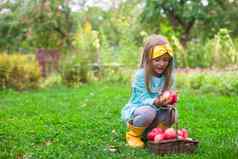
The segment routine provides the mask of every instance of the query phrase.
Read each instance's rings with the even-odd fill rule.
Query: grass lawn
[[[127,147],[124,139],[126,128],[120,119],[120,110],[127,101],[129,96],[130,89],[128,85],[124,84],[102,84],[85,85],[79,88],[54,88],[47,90],[32,91],[26,92],[4,91],[0,92],[0,158],[6,159],[11,158],[23,159],[40,158],[60,158],[64,159],[73,158],[82,159],[91,158],[97,158],[101,159],[108,158],[128,159],[139,158],[160,158],[150,153],[147,149],[139,150],[135,150]],[[198,139],[200,142],[199,148],[195,154],[191,155],[173,155],[161,157],[164,159],[188,159],[186,158],[209,159],[217,158],[226,159],[234,159],[238,158],[238,97],[213,96],[209,95],[197,95],[188,91],[181,91],[179,105],[178,103],[180,128],[187,128],[190,134],[190,137]]]

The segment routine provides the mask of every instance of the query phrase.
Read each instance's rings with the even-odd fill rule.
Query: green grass
[[[36,158],[60,158],[64,159],[73,158],[82,159],[91,158],[97,158],[101,159],[108,158],[128,159],[139,158],[160,158],[150,153],[147,149],[139,150],[132,149],[126,146],[124,138],[126,130],[125,126],[120,119],[120,110],[127,101],[129,96],[130,89],[128,85],[120,84],[104,84],[100,84],[84,85],[79,88],[67,88],[61,87],[44,90],[24,92],[6,91],[0,92],[0,158],[6,159],[9,158],[27,159]],[[178,106],[180,128],[187,128],[190,134],[190,137],[198,139],[200,143],[199,147],[195,154],[191,155],[173,155],[161,157],[165,159],[169,158],[174,159],[191,159],[189,158],[206,159],[235,159],[238,155],[238,126],[237,122],[238,116],[238,97],[213,96],[193,94],[191,91],[181,91],[180,100]],[[112,146],[116,151],[111,150]]]

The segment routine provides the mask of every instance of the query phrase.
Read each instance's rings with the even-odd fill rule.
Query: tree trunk
[[[187,42],[188,42],[190,38],[190,34],[193,26],[195,22],[195,19],[193,19],[187,23],[183,23],[181,24],[183,29],[184,29],[184,31],[181,35],[180,37],[180,41],[184,48],[188,47],[187,46]]]
[[[187,43],[189,40],[189,33],[185,33],[187,32],[183,33],[182,33],[179,39],[180,42],[185,49],[187,47]]]
[[[169,20],[172,26],[174,31],[180,30],[178,29],[181,28],[183,29],[183,32],[181,34],[180,39],[179,37],[180,42],[185,49],[187,45],[187,41],[188,42],[190,37],[190,33],[195,22],[195,19],[194,18],[192,19],[188,22],[185,21],[180,17],[176,14],[175,10],[167,10]]]

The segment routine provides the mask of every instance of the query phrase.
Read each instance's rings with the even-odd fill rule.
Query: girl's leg
[[[138,148],[142,148],[144,147],[144,143],[141,139],[143,134],[144,133],[146,128],[150,126],[156,116],[156,110],[149,106],[142,106],[144,107],[137,108],[134,112],[132,118],[133,119],[129,122],[128,123],[128,131],[126,135],[126,139],[129,146],[131,147]]]
[[[153,108],[149,106],[142,106],[144,107],[140,107],[135,110],[133,114],[132,122],[133,126],[140,127],[149,127],[155,118],[156,116],[157,111]]]

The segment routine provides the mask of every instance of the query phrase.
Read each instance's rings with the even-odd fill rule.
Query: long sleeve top
[[[165,78],[163,75],[159,77],[153,76],[152,75],[151,86],[151,93],[148,92],[146,88],[145,79],[145,74],[144,69],[138,69],[135,74],[132,83],[132,87],[131,94],[130,98],[128,102],[123,108],[121,112],[121,116],[123,121],[128,122],[126,121],[130,120],[132,114],[135,110],[137,108],[143,106],[151,106],[156,109],[158,108],[154,105],[153,104],[157,96],[160,96],[160,93],[163,88],[165,82]]]

